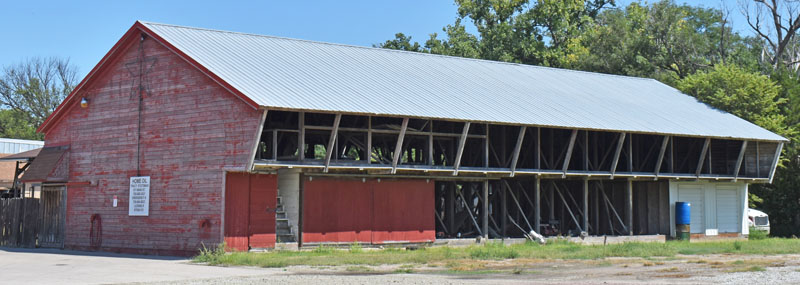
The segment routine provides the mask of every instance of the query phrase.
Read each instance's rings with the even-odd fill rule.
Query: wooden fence
[[[36,247],[37,241],[38,230],[41,223],[40,214],[40,200],[31,198],[12,198],[10,199],[0,199],[0,246],[11,247]]]

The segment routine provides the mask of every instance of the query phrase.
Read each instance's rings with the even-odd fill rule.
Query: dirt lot
[[[250,284],[275,283],[305,284],[315,282],[342,284],[406,283],[411,284],[458,284],[471,283],[494,284],[536,283],[551,284],[624,284],[628,283],[695,284],[777,284],[800,283],[800,255],[784,255],[762,256],[725,254],[721,255],[697,255],[647,259],[637,258],[608,258],[600,260],[560,260],[518,259],[498,261],[462,260],[447,264],[431,264],[423,266],[396,265],[388,266],[346,266],[324,267],[293,266],[273,274],[245,277],[168,282],[166,284],[187,284],[191,283],[214,284],[246,283]]]
[[[193,264],[185,259],[55,250],[25,250],[0,248],[0,267],[4,268],[0,284],[112,284],[129,283],[162,284],[262,284],[266,283],[311,284],[489,284],[544,283],[549,284],[599,283],[620,284],[628,283],[745,284],[777,284],[800,283],[800,255],[778,255],[764,256],[731,254],[709,255],[682,255],[666,258],[608,258],[596,260],[548,260],[538,259],[480,260],[467,259],[423,265],[335,266],[312,267],[306,266],[291,266],[284,268],[226,267]]]

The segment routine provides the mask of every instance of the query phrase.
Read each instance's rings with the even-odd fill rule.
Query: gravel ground
[[[766,267],[766,271],[756,272],[746,272],[728,273],[711,276],[704,276],[691,278],[691,281],[696,281],[700,283],[719,284],[800,284],[800,266],[787,266],[785,267]]]

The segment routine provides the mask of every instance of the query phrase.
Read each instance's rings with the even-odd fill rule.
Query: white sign
[[[130,177],[129,216],[149,216],[150,176],[140,176],[138,177]]]

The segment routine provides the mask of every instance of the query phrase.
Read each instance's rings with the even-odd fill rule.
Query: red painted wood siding
[[[250,179],[248,173],[227,173],[225,183],[225,210],[224,237],[227,248],[240,251],[245,251],[249,250],[249,234],[248,230],[249,220],[250,183]]]
[[[328,178],[316,178],[304,182],[303,191],[303,242],[309,243],[328,242],[366,242],[378,244],[394,241],[399,242],[426,242],[435,240],[434,191],[434,181],[418,180],[392,180],[382,179],[379,183],[377,179],[355,180]]]
[[[380,183],[373,181],[373,224],[372,239],[373,243],[381,243],[390,241],[423,242],[433,241],[435,237],[435,208],[434,183],[423,180],[382,180]]]
[[[129,177],[136,175],[136,140],[138,121],[138,74],[139,36],[135,35],[122,44],[118,56],[110,58],[108,63],[83,90],[81,96],[90,100],[89,108],[84,109],[75,104],[67,107],[66,112],[45,134],[45,145],[69,145],[69,182],[92,182],[94,186],[68,187],[67,229],[65,246],[69,248],[88,248],[90,219],[91,214],[101,214],[103,223],[102,249],[116,251],[173,254],[192,254],[201,244],[212,245],[222,241],[223,178],[225,170],[244,170],[251,152],[262,112],[249,106],[180,58],[152,38],[145,39],[142,46],[147,70],[144,83],[148,92],[144,98],[141,125],[141,175],[151,175],[151,200],[149,217],[131,217],[127,216]],[[119,207],[111,207],[114,194],[119,198]]]
[[[303,232],[302,236],[303,242],[371,242],[371,206],[372,198],[371,183],[363,183],[359,180],[314,179],[310,181],[306,181],[303,187]]]
[[[277,175],[254,174],[250,174],[249,225],[249,244],[251,248],[274,248],[276,240],[276,215],[275,210],[277,202]]]
[[[240,251],[246,251],[252,248],[271,248],[275,246],[276,237],[275,232],[276,226],[275,209],[277,201],[277,175],[239,173],[228,173],[226,177],[224,239],[228,248]]]

